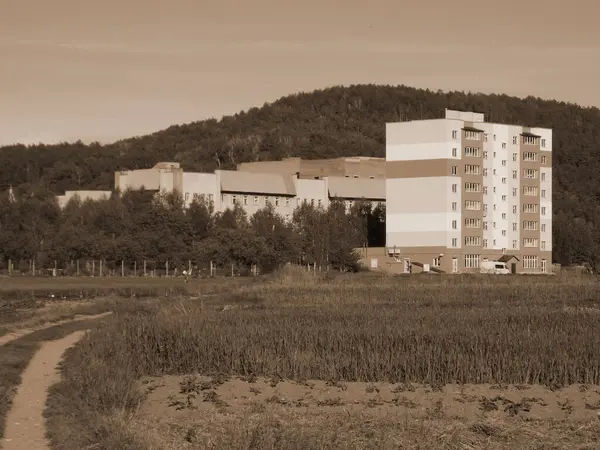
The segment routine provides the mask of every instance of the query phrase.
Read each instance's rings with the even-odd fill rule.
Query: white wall
[[[217,184],[217,179],[215,173],[202,173],[184,172],[183,176],[182,193],[184,197],[185,205],[187,208],[191,204],[194,198],[194,195],[204,195],[207,200],[212,200],[216,208],[217,195],[219,191]]]
[[[297,206],[305,200],[309,202],[313,199],[315,206],[318,206],[319,200],[324,208],[328,207],[329,203],[327,183],[327,179],[322,179],[318,180],[312,179],[295,179],[296,194],[296,198],[294,201],[294,206]]]

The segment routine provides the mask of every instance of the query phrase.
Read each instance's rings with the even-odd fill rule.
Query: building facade
[[[445,118],[386,124],[386,246],[388,254],[407,262],[406,266],[428,264],[445,272],[478,272],[482,261],[504,260],[512,272],[527,273],[550,272],[552,258],[552,130],[484,122],[483,114],[447,110]]]
[[[115,189],[121,191],[143,188],[149,190],[181,193],[186,208],[196,199],[203,198],[212,203],[216,212],[222,212],[239,204],[249,216],[270,204],[278,214],[287,219],[291,219],[294,209],[304,204],[327,208],[334,197],[345,202],[348,209],[357,201],[369,201],[374,205],[385,202],[385,180],[381,178],[357,178],[331,176],[304,178],[299,178],[298,174],[285,170],[269,172],[217,170],[213,173],[186,172],[176,163],[159,163],[154,168],[128,171],[119,171],[115,173]]]

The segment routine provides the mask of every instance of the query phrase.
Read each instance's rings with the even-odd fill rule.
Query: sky
[[[253,0],[0,0],[0,144],[72,141],[78,140],[106,142],[156,131],[173,125],[236,113],[292,93],[355,83],[402,84],[425,88],[507,94],[521,96],[533,95],[600,107],[600,29],[597,18],[600,13],[599,0],[409,0]]]

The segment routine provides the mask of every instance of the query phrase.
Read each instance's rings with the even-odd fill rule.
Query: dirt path
[[[60,374],[57,370],[57,366],[66,350],[75,344],[85,335],[86,331],[78,331],[59,340],[44,342],[27,367],[22,376],[22,382],[13,400],[11,410],[8,414],[2,450],[41,450],[50,448],[46,436],[45,421],[43,415],[49,387],[60,380]]]
[[[48,323],[41,326],[23,329],[18,330],[7,334],[0,337],[0,346],[4,345],[12,341],[20,338],[31,333],[52,327],[68,323],[73,322],[84,320],[91,320],[101,318],[107,316],[113,312],[107,312],[102,314],[92,315],[79,315],[72,318],[67,319],[55,322]]]

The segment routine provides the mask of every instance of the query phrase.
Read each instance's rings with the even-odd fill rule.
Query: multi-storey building
[[[550,272],[552,257],[552,130],[484,122],[484,114],[446,110],[445,118],[386,124],[386,227],[387,253],[403,260],[407,272],[413,264],[428,264],[445,272],[478,272],[482,261],[504,261],[515,272]]]

